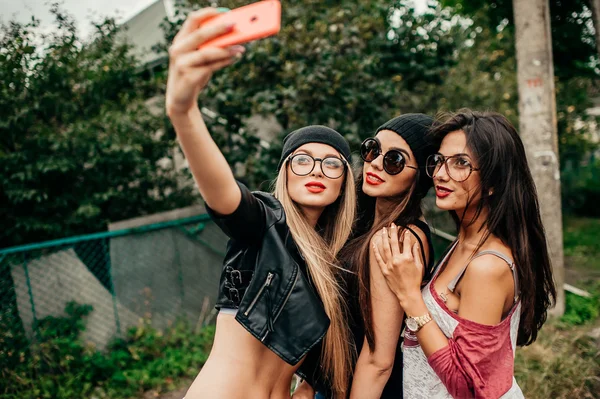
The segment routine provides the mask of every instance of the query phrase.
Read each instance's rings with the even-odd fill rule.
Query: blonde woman
[[[202,23],[218,13],[213,9],[203,9],[190,15],[175,38],[170,50],[170,63],[166,97],[167,110],[190,168],[213,219],[230,238],[224,264],[217,306],[219,310],[213,347],[206,363],[186,394],[187,399],[212,398],[289,398],[292,377],[310,349],[322,341],[321,366],[338,397],[345,397],[350,366],[349,337],[341,293],[336,276],[336,255],[349,237],[355,214],[355,189],[351,170],[349,145],[338,132],[323,126],[309,126],[290,133],[285,140],[273,193],[252,192],[236,182],[229,166],[207,130],[197,104],[198,96],[214,72],[232,63],[243,54],[245,48],[238,46],[197,50],[199,45],[228,31],[231,27],[202,28]]]

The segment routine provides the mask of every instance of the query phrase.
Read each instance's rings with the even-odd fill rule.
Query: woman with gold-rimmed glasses
[[[431,131],[434,139],[441,144],[438,153],[429,156],[426,165],[427,174],[433,178],[438,208],[449,211],[457,223],[458,237],[440,261],[430,282],[421,288],[423,263],[415,253],[415,242],[410,235],[400,233],[393,225],[373,249],[383,275],[408,317],[404,337],[404,396],[417,399],[444,398],[524,398],[514,375],[515,346],[532,344],[545,320],[548,308],[554,302],[556,295],[544,229],[541,221],[536,190],[527,162],[524,146],[516,130],[505,117],[496,113],[465,110],[449,116]]]

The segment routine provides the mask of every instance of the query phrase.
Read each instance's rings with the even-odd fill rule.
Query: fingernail
[[[233,45],[235,46],[230,46],[228,49],[230,53],[234,55],[237,54],[243,54],[246,50],[244,46],[238,45]]]
[[[392,221],[391,228],[394,229],[396,228],[396,226]]]
[[[222,13],[230,11],[230,9],[225,7],[218,7],[216,10],[217,12]]]

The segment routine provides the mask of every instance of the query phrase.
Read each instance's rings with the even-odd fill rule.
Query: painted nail
[[[246,49],[244,46],[238,45],[233,45],[228,48],[229,52],[234,55],[237,54],[241,54],[245,53]]]
[[[220,13],[224,13],[230,11],[230,9],[225,7],[219,7],[215,10]]]

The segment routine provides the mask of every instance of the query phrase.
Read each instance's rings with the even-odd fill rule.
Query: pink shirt
[[[521,310],[521,302],[517,300],[510,312],[499,324],[491,326],[481,324],[462,318],[448,308],[439,296],[433,285],[442,266],[454,249],[456,242],[441,262],[432,280],[422,290],[423,299],[432,317],[449,341],[449,346],[439,350],[427,358],[420,346],[416,336],[405,329],[403,346],[404,362],[403,375],[404,397],[413,399],[456,398],[525,398],[514,377],[514,357]],[[493,253],[506,261],[514,272],[514,263],[501,254]]]

